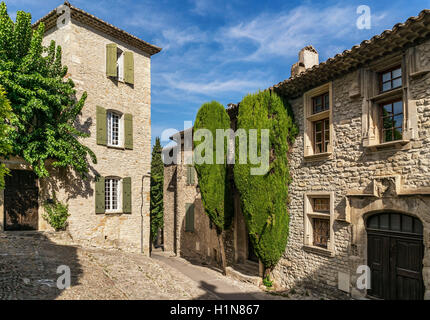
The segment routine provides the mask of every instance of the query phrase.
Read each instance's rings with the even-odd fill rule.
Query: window
[[[381,73],[380,74],[380,90],[381,92],[385,92],[402,86],[402,71],[400,66],[398,66],[393,69],[388,70]]]
[[[331,82],[306,92],[303,97],[304,103],[305,130],[304,141],[304,156],[306,160],[318,160],[324,157],[329,157],[332,151],[332,144],[331,140],[332,136],[331,130],[333,130],[332,121],[332,99],[332,83]]]
[[[329,226],[330,220],[328,219],[324,219],[314,218],[312,219],[313,225],[313,245],[317,247],[321,247],[327,249],[328,247],[328,241],[330,237],[329,230]]]
[[[327,152],[330,139],[330,135],[329,128],[330,130],[329,122],[329,118],[318,121],[313,122],[314,138],[314,152],[315,154]]]
[[[380,104],[380,119],[381,139],[381,143],[399,140],[403,139],[402,138],[403,124],[403,100],[398,100],[392,102]]]
[[[334,232],[333,228],[334,214],[334,192],[315,192],[305,194],[305,198],[304,209],[305,213],[304,226],[305,235],[304,242],[304,249],[315,250],[324,254],[332,255],[334,250],[333,245]]]
[[[106,212],[116,212],[120,210],[121,206],[121,196],[120,198],[121,192],[121,180],[117,178],[106,178],[105,181],[105,208]]]
[[[120,81],[124,81],[124,57],[123,52],[122,50],[118,48],[117,51],[117,70],[118,80]]]
[[[118,113],[111,111],[110,110],[107,114],[107,126],[108,140],[108,144],[109,146],[113,146],[120,147],[122,144],[121,126],[121,122],[122,116]]]
[[[312,114],[320,113],[320,112],[324,111],[329,110],[330,106],[329,101],[329,93],[327,92],[322,95],[315,97],[312,98]]]
[[[106,45],[106,75],[109,77],[115,78],[119,81],[134,85],[134,56],[133,52],[125,51],[121,50],[115,43],[111,43]]]

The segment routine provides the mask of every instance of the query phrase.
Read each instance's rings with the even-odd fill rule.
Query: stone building
[[[90,166],[89,179],[83,181],[71,171],[50,169],[51,178],[38,180],[26,163],[19,159],[11,159],[5,162],[13,174],[7,178],[5,191],[0,193],[0,230],[37,230],[44,231],[52,229],[42,217],[44,203],[53,197],[54,191],[57,198],[69,206],[68,232],[74,241],[87,245],[118,248],[145,253],[149,253],[149,178],[151,150],[151,77],[150,68],[151,56],[162,50],[66,2],[61,10],[55,9],[34,24],[34,29],[43,21],[46,31],[43,44],[48,46],[52,39],[62,47],[63,64],[68,66],[68,77],[72,78],[76,86],[78,99],[86,90],[88,97],[77,124],[80,129],[91,134],[90,138],[83,139],[83,143],[95,152],[98,163]]]
[[[286,250],[272,274],[277,284],[286,289],[301,287],[310,288],[327,298],[430,299],[430,64],[430,10],[426,10],[408,20],[322,63],[318,63],[318,52],[310,45],[299,52],[299,62],[292,67],[290,78],[268,89],[286,97],[291,104],[300,131],[291,152],[290,163],[293,181],[289,189],[290,234]],[[244,227],[236,200],[236,222],[224,241],[231,252],[229,262],[232,266],[241,262],[239,252],[250,250],[237,230]],[[203,221],[201,229],[195,229],[187,244],[181,243],[181,248],[188,248],[202,257],[208,255],[195,240],[208,233],[209,226]],[[186,193],[198,196],[198,192],[181,184],[165,186],[176,190],[177,218],[184,217],[185,204],[178,201]],[[370,288],[362,287],[366,265],[370,268]],[[234,126],[234,111],[241,107],[233,105],[228,109]],[[183,179],[186,175],[178,167],[176,181]],[[171,209],[168,191],[166,197],[166,214]],[[166,167],[166,176],[170,176],[171,168]],[[194,215],[201,216],[200,207]]]

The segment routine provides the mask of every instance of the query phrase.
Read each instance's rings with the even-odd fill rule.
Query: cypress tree
[[[162,159],[162,148],[160,143],[160,139],[158,136],[152,150],[151,169],[150,194],[150,205],[151,231],[151,244],[155,241],[158,231],[163,228],[164,224],[163,211],[164,213],[163,204],[163,198],[164,176],[164,165]]]
[[[259,151],[261,146],[261,129],[269,129],[269,165],[267,173],[262,175],[251,175],[251,169],[260,166],[249,162],[249,149],[247,164],[241,164],[237,163],[239,149],[236,145],[236,163],[234,167],[234,176],[235,184],[239,192],[242,211],[243,211],[250,239],[255,249],[255,253],[263,264],[265,268],[265,277],[269,274],[272,268],[276,265],[284,251],[287,243],[289,227],[289,216],[287,211],[288,185],[291,181],[287,155],[289,148],[289,144],[293,143],[298,131],[294,124],[291,110],[288,103],[275,94],[268,91],[247,95],[240,104],[237,125],[248,132],[252,129],[257,129],[259,138],[257,145]]]
[[[227,144],[224,138],[224,162],[221,164],[216,164],[216,144],[212,140],[212,164],[205,163],[199,164],[195,161],[195,168],[197,173],[203,206],[206,212],[216,229],[218,238],[222,266],[224,274],[226,273],[226,260],[224,244],[224,232],[230,227],[234,213],[233,206],[231,185],[229,178],[227,160]],[[200,108],[197,114],[194,126],[194,137],[199,129],[206,129],[210,131],[214,140],[216,138],[216,129],[221,129],[225,130],[230,128],[230,119],[224,107],[219,103],[215,101],[203,104]],[[198,154],[199,145],[209,141],[197,141],[194,139],[194,158],[205,155]]]
[[[13,147],[12,154],[22,158],[30,164],[39,178],[50,176],[45,164],[48,159],[54,160],[51,164],[55,167],[72,168],[83,177],[87,175],[89,168],[87,156],[96,164],[96,156],[89,148],[80,143],[80,139],[90,136],[76,128],[75,122],[83,107],[87,96],[85,91],[78,100],[72,79],[66,79],[67,67],[62,65],[62,50],[53,40],[47,48],[42,45],[42,41],[45,30],[43,22],[33,33],[31,22],[31,15],[22,11],[17,12],[15,24],[9,17],[5,3],[3,1],[0,5],[0,83],[5,89],[15,116],[11,122],[14,129],[10,134],[10,140]]]

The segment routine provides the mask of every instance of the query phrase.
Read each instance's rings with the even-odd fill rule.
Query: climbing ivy
[[[237,127],[246,130],[257,129],[260,138],[262,129],[269,129],[269,167],[267,173],[263,175],[251,175],[251,169],[259,166],[250,163],[248,151],[248,160],[246,164],[239,164],[237,160],[234,169],[234,180],[240,195],[240,200],[250,238],[255,249],[255,253],[266,268],[266,276],[279,260],[285,249],[287,243],[289,227],[289,217],[287,209],[288,195],[288,186],[291,181],[291,177],[289,172],[288,155],[289,145],[293,143],[298,131],[294,123],[292,111],[288,103],[273,92],[265,91],[247,95],[239,105]],[[238,141],[236,141],[236,160],[239,152]],[[259,151],[261,146],[261,140],[259,137],[257,145]]]
[[[89,168],[87,157],[91,158],[92,162],[96,164],[96,156],[90,149],[82,144],[79,139],[90,136],[75,127],[75,123],[83,107],[87,96],[85,91],[80,99],[76,99],[75,85],[70,78],[66,79],[67,67],[62,66],[62,50],[53,40],[47,48],[42,45],[42,41],[45,29],[42,22],[33,33],[31,22],[31,15],[19,10],[16,15],[16,22],[12,21],[8,14],[6,5],[3,1],[0,5],[0,84],[5,88],[15,116],[11,123],[15,130],[10,133],[10,140],[13,147],[12,154],[21,157],[31,165],[35,173],[41,178],[49,175],[46,165],[46,160],[53,160],[52,165],[56,167],[71,167],[84,178],[88,172]]]

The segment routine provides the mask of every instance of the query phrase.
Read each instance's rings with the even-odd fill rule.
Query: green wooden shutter
[[[194,204],[188,203],[186,205],[185,225],[185,231],[194,232]]]
[[[123,198],[123,213],[131,213],[132,211],[132,201],[131,182],[131,177],[125,177],[127,178],[123,178],[122,182]]]
[[[98,177],[96,178],[95,187],[95,210],[96,214],[101,214],[105,213],[105,178],[103,177]]]
[[[125,138],[124,145],[125,149],[133,149],[133,118],[131,114],[125,114],[124,117],[124,134]]]
[[[124,52],[124,80],[125,82],[130,84],[134,84],[134,59],[133,52]]]
[[[106,109],[103,108],[97,105],[96,110],[96,119],[97,139],[97,144],[100,145],[107,145],[107,116]]]
[[[117,71],[117,45],[112,43],[113,44],[107,44],[106,47],[106,75],[110,77],[116,77],[118,76]]]

